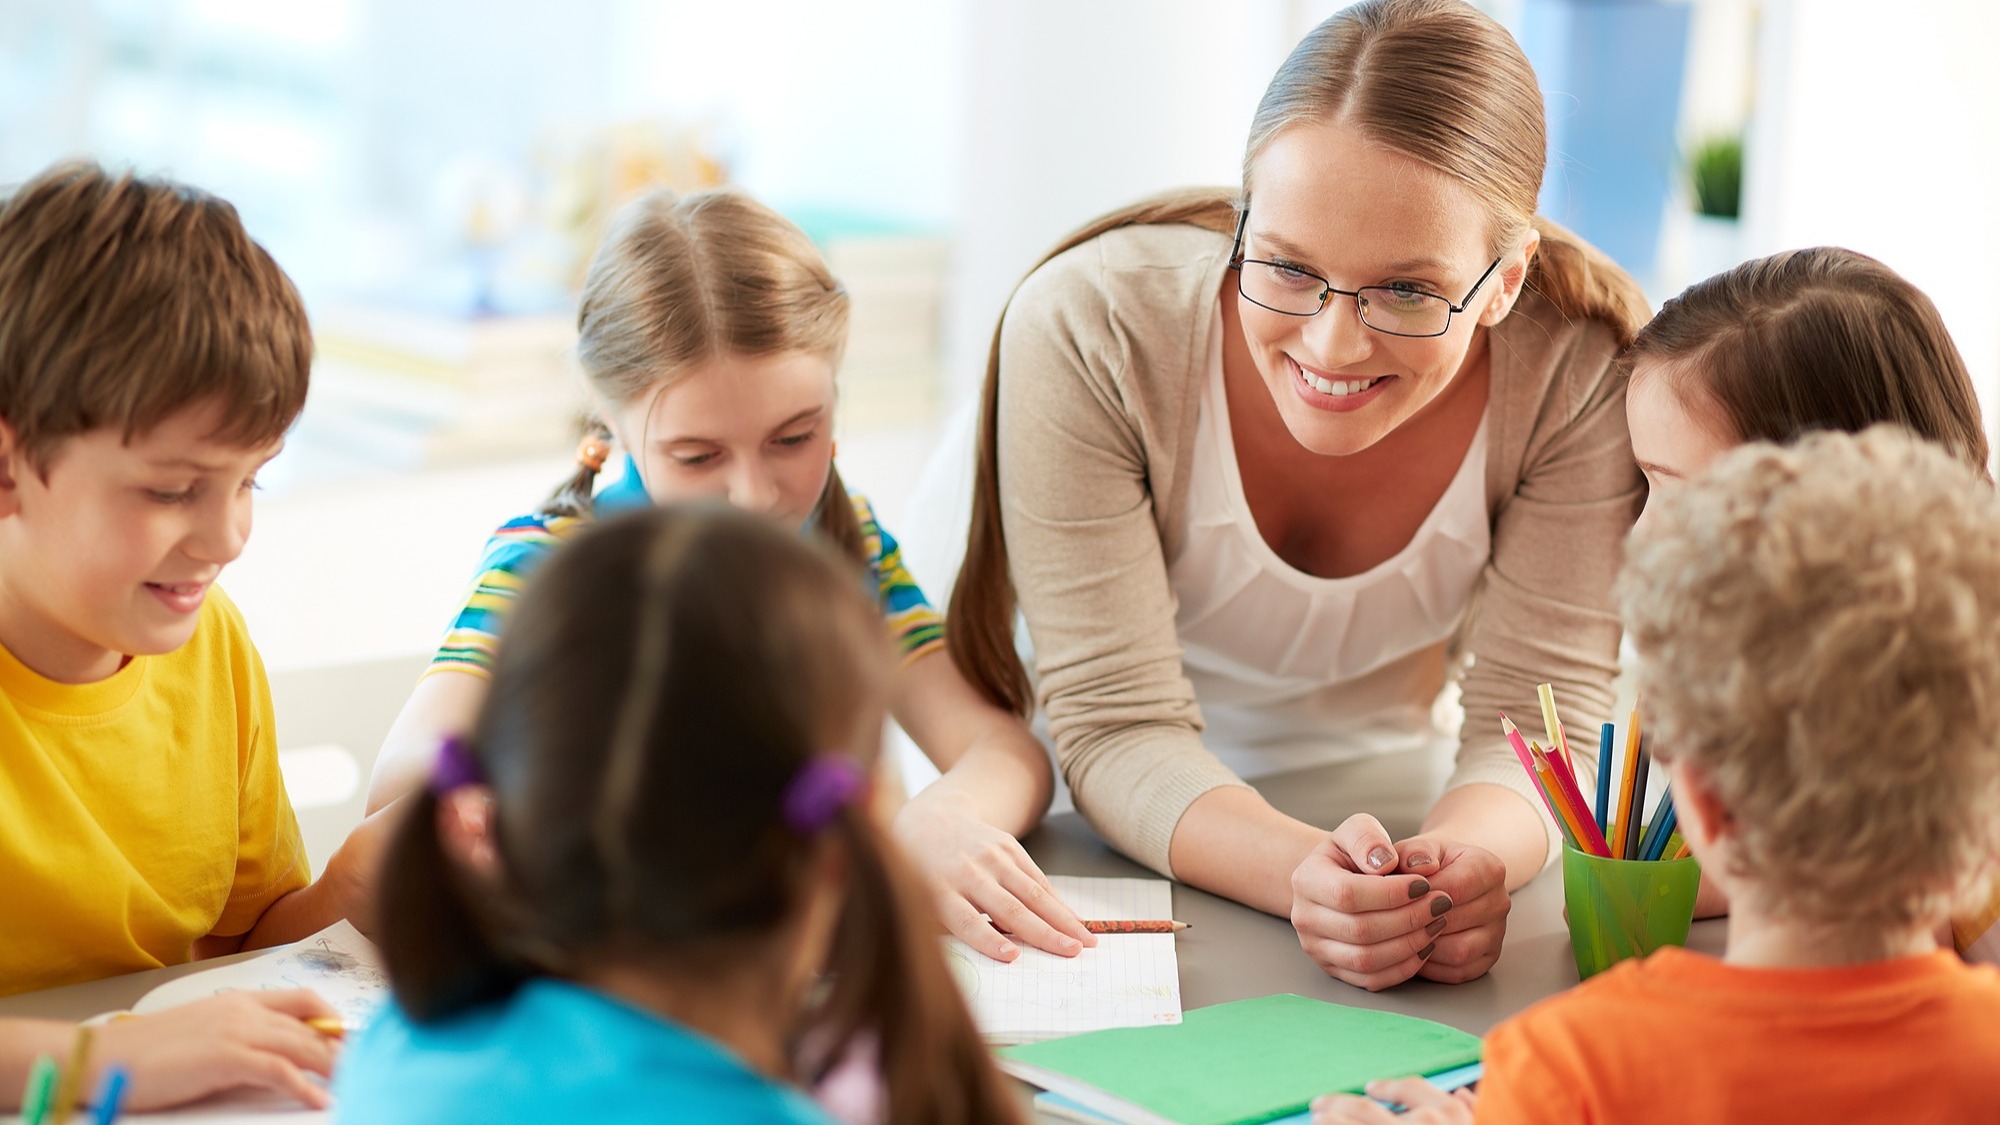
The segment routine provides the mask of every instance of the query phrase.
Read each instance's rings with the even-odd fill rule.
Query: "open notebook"
[[[1106,934],[1075,958],[1065,958],[1022,946],[1020,957],[1010,964],[993,961],[955,938],[946,939],[947,956],[984,1038],[993,1043],[1026,1043],[1100,1029],[1178,1024],[1182,1019],[1175,934]],[[1087,919],[1164,920],[1172,918],[1171,888],[1166,880],[1052,876],[1051,885],[1079,917]]]

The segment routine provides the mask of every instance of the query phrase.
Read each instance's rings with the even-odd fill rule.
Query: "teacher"
[[[1500,707],[1535,715],[1536,683],[1555,683],[1580,769],[1594,760],[1594,720],[1609,711],[1619,635],[1610,589],[1643,488],[1629,445],[1616,354],[1647,314],[1638,286],[1603,255],[1534,213],[1546,156],[1543,103],[1532,68],[1505,29],[1460,0],[1368,0],[1339,12],[1300,42],[1272,81],[1251,124],[1241,192],[1190,192],[1157,199],[1096,221],[1067,240],[1019,286],[1001,320],[985,380],[971,536],[951,604],[949,644],[963,671],[995,701],[1025,713],[1038,697],[1076,807],[1113,846],[1162,873],[1292,920],[1306,952],[1335,977],[1374,990],[1418,975],[1452,983],[1483,975],[1500,953],[1510,895],[1556,855],[1559,837],[1497,727]],[[1241,777],[1343,762],[1408,770],[1410,786],[1436,792],[1427,767],[1450,752],[1430,717],[1447,677],[1459,676],[1465,717],[1452,770],[1416,837],[1394,841],[1373,815],[1354,815],[1330,832],[1276,811]],[[1013,643],[1016,600],[1034,644],[1032,688]]]

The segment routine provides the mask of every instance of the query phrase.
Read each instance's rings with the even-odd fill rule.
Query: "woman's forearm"
[[[1256,790],[1238,785],[1211,789],[1191,803],[1175,826],[1170,847],[1170,860],[1174,876],[1184,882],[1284,918],[1290,915],[1293,900],[1291,879],[1296,868],[1327,835],[1324,831],[1276,810]]]

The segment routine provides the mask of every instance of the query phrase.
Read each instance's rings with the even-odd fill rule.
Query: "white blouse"
[[[1491,548],[1483,482],[1488,422],[1483,418],[1457,474],[1407,546],[1390,559],[1357,576],[1324,579],[1293,569],[1270,548],[1255,525],[1244,494],[1229,421],[1218,329],[1202,394],[1182,549],[1168,565],[1185,668],[1205,720],[1204,743],[1240,776],[1247,777],[1401,751],[1440,749],[1457,734],[1438,730],[1431,716],[1446,677],[1446,643],[1459,625]]]

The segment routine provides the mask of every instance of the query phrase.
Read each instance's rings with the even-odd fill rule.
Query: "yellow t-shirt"
[[[191,641],[169,654],[135,657],[108,679],[78,686],[42,678],[0,647],[0,996],[188,961],[196,938],[247,933],[275,899],[310,882],[308,862],[278,768],[269,685],[240,613],[218,587],[210,590]]]

